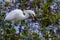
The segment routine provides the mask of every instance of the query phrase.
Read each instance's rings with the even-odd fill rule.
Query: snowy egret
[[[23,11],[20,9],[17,9],[13,10],[6,15],[5,20],[13,22],[11,23],[13,24],[17,22],[22,22],[20,21],[24,20],[30,16],[34,17],[35,16],[35,12],[31,10],[23,10]]]

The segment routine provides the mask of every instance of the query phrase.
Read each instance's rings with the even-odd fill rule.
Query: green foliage
[[[42,27],[38,30],[42,31],[46,31],[45,25],[44,27]]]
[[[50,37],[48,36],[49,34],[46,33],[45,31],[46,31],[46,28],[48,25],[54,24],[54,21],[60,19],[60,14],[59,14],[57,12],[56,13],[50,11],[50,8],[49,8],[53,1],[53,0],[48,0],[45,2],[42,3],[41,8],[38,8],[38,10],[36,10],[36,8],[35,8],[37,4],[40,4],[38,2],[41,2],[41,0],[33,0],[32,4],[31,5],[33,9],[36,11],[36,15],[38,15],[36,16],[37,19],[37,16],[39,16],[39,18],[40,20],[39,21],[42,26],[39,28],[39,31],[42,31],[43,32],[43,35],[46,38],[46,40],[49,40],[50,37],[54,38],[54,40],[59,40],[59,38],[57,36],[54,36],[54,33],[53,30],[48,31],[49,31],[51,36]],[[16,30],[12,26],[10,21],[6,21],[8,24],[5,24],[4,17],[5,17],[5,13],[3,12],[2,8],[0,8],[0,22],[1,23],[0,26],[4,30],[4,33],[3,35],[5,40],[7,40],[8,37],[13,38],[14,39],[15,38],[15,35],[18,36],[18,39],[24,40],[25,39],[25,40],[41,40],[41,38],[39,38],[39,35],[37,33],[33,32],[33,33],[29,33],[29,27],[26,22],[23,20],[21,24],[24,25],[26,27],[26,30],[22,31],[20,34],[17,35],[15,34]],[[26,0],[22,0],[22,4],[21,4],[23,9],[25,8],[25,5],[24,5],[26,3]],[[9,2],[7,2],[5,3],[5,6],[8,6],[9,5]],[[41,14],[40,16],[39,14]],[[3,22],[4,22],[4,23]],[[45,33],[44,33],[45,32]],[[14,38],[13,37],[14,37]]]
[[[41,40],[41,38],[39,38],[39,35],[37,33],[33,32],[32,35],[34,40]]]
[[[38,36],[38,34],[33,32],[32,34],[34,38],[37,38]]]
[[[13,28],[11,28],[11,32],[14,33],[17,31]]]
[[[60,39],[56,36],[55,35],[54,40],[58,40]]]
[[[5,6],[8,6],[10,3],[11,2],[5,2]]]
[[[28,35],[28,31],[23,31],[22,34],[23,36],[28,37],[29,33]]]

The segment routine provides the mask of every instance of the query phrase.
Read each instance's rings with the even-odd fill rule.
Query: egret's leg
[[[22,28],[21,24],[21,20],[19,23],[19,34],[21,31],[21,26]]]
[[[14,29],[14,21],[12,21],[12,24],[11,24]]]
[[[20,21],[18,25],[21,25],[21,21]]]

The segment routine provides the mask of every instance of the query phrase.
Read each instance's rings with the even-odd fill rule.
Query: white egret
[[[35,16],[35,12],[31,10],[26,10],[22,11],[21,9],[17,9],[13,10],[6,15],[5,20],[11,21],[14,26],[14,23],[18,22],[22,22],[20,21],[24,20],[30,16],[34,17]]]

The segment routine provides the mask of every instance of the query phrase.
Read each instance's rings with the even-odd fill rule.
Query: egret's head
[[[23,12],[27,13],[30,17],[35,17],[36,16],[34,11],[30,10],[26,10]]]
[[[35,17],[36,16],[35,13],[29,13],[30,18],[31,17]]]

